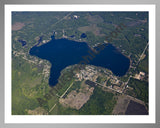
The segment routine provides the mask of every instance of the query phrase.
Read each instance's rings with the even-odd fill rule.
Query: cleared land
[[[129,104],[125,113],[127,115],[148,115],[148,111],[146,110],[145,106],[139,103],[135,102],[132,100],[131,100]]]
[[[130,100],[130,98],[124,95],[120,95],[118,98],[117,103],[114,108],[113,113],[112,111],[113,115],[124,115],[125,113]]]
[[[68,94],[66,98],[61,98],[59,99],[60,105],[61,103],[64,107],[68,107],[73,108],[79,110],[90,98],[90,97],[93,93],[94,87],[90,87],[87,85],[83,83],[81,85],[81,89],[80,89],[77,91],[73,90]]]
[[[147,108],[145,106],[144,102],[138,99],[132,97],[128,95],[123,95],[125,94],[118,96],[117,104],[115,106],[112,113],[114,115],[145,115],[149,112],[147,112]]]
[[[16,22],[16,23],[12,25],[12,30],[15,31],[22,29],[25,25],[25,24],[20,22]]]
[[[92,33],[96,36],[105,36],[105,35],[100,33],[101,28],[97,27],[97,25],[95,24],[94,24],[87,26],[79,27],[78,30],[84,33],[89,32],[94,32]]]
[[[44,109],[40,107],[37,108],[33,110],[28,110],[28,114],[31,115],[48,115],[48,112]]]

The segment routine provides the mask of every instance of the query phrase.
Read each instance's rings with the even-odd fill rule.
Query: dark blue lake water
[[[47,60],[52,64],[50,72],[49,85],[52,86],[56,85],[58,83],[58,79],[62,70],[67,67],[67,66],[82,63],[80,64],[85,64],[85,63],[97,66],[100,66],[111,70],[115,75],[119,76],[123,76],[128,71],[130,63],[130,60],[119,52],[115,47],[110,44],[106,45],[107,44],[103,44],[103,51],[101,45],[99,46],[101,47],[95,47],[95,48],[97,52],[95,52],[84,42],[78,42],[65,39],[57,39],[51,38],[53,39],[49,42],[43,45],[39,46],[35,46],[30,49],[30,55],[36,56],[42,59],[46,59]]]
[[[24,46],[28,43],[26,41],[22,40],[18,40],[22,45],[23,46]]]

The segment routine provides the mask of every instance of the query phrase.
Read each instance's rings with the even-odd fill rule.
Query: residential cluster
[[[45,78],[49,76],[50,72],[50,66],[46,64],[45,63],[43,70],[42,75],[43,73]]]
[[[76,72],[76,77],[77,77],[79,81],[80,79],[80,81],[84,79],[85,80],[90,80],[95,81],[98,75],[98,73],[96,69],[94,67],[90,66],[86,66],[85,69],[79,71],[81,72],[77,73]]]
[[[139,74],[136,74],[134,77],[134,78],[139,80],[143,80],[145,76],[145,73],[143,72],[139,72]]]
[[[91,66],[86,66],[85,68],[81,70],[77,73],[76,72],[75,77],[78,78],[76,79],[80,81],[84,80],[89,81],[87,80],[91,81],[89,82],[90,84],[89,85],[95,84],[95,85],[99,84],[98,85],[106,87],[117,92],[122,93],[125,85],[126,85],[126,83],[120,80],[115,76],[113,74],[102,69],[103,70],[96,69],[95,67]],[[100,81],[98,81],[98,77],[102,78],[102,80]]]

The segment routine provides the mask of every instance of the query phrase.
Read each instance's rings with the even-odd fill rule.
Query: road
[[[62,95],[60,97],[57,93],[56,95],[60,98],[64,98],[63,97],[72,86],[73,85],[73,81],[70,85]],[[56,104],[52,105],[54,106],[48,111],[50,112],[55,108]]]
[[[141,59],[143,56],[149,44],[149,42],[148,42],[143,51],[136,65],[138,65],[141,60]],[[133,76],[131,75],[130,75],[127,81],[125,86],[124,87],[122,92],[124,92],[124,91],[126,88],[129,82],[131,77]],[[136,69],[135,67],[134,70]]]
[[[124,93],[123,91],[121,92],[116,90],[112,88],[110,88],[101,84],[100,83],[94,82],[95,83],[97,84],[97,87],[99,85],[106,88],[114,91],[124,95],[128,97],[134,101],[138,102],[138,103],[143,104],[146,107],[145,103],[141,100],[134,97],[133,97]],[[93,82],[93,81],[92,81]],[[147,109],[147,108],[146,109]]]
[[[68,88],[66,90],[60,97],[60,98],[64,98],[63,97],[72,86],[73,85],[73,81]]]
[[[122,92],[118,91],[115,89],[108,87],[96,82],[93,83],[97,83],[95,84],[99,85],[106,88],[114,91],[119,93],[123,93]],[[93,81],[92,80],[92,82],[93,82]]]
[[[55,108],[56,104],[54,104],[54,106],[48,111],[50,112]]]
[[[58,23],[65,19],[66,18],[73,13],[71,12],[69,13],[61,19],[57,21],[57,22],[52,25],[53,26],[54,26]]]
[[[148,45],[149,45],[149,42],[148,42],[141,55],[137,63],[137,66],[143,56],[146,50]]]

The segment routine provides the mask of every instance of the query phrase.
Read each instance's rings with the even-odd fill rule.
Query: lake
[[[125,56],[118,51],[115,47],[110,44],[106,44],[100,45],[94,48],[96,50],[91,49],[87,44],[86,42],[78,42],[66,39],[55,39],[52,35],[52,40],[47,43],[40,46],[35,45],[35,46],[31,48],[29,53],[33,56],[39,57],[39,58],[48,60],[51,64],[49,83],[50,86],[54,86],[58,83],[58,79],[60,76],[60,72],[65,68],[70,65],[79,64],[88,64],[96,66],[98,66],[109,69],[117,76],[121,76],[125,75],[129,68],[130,64],[130,60]],[[103,50],[99,48],[103,45]]]

